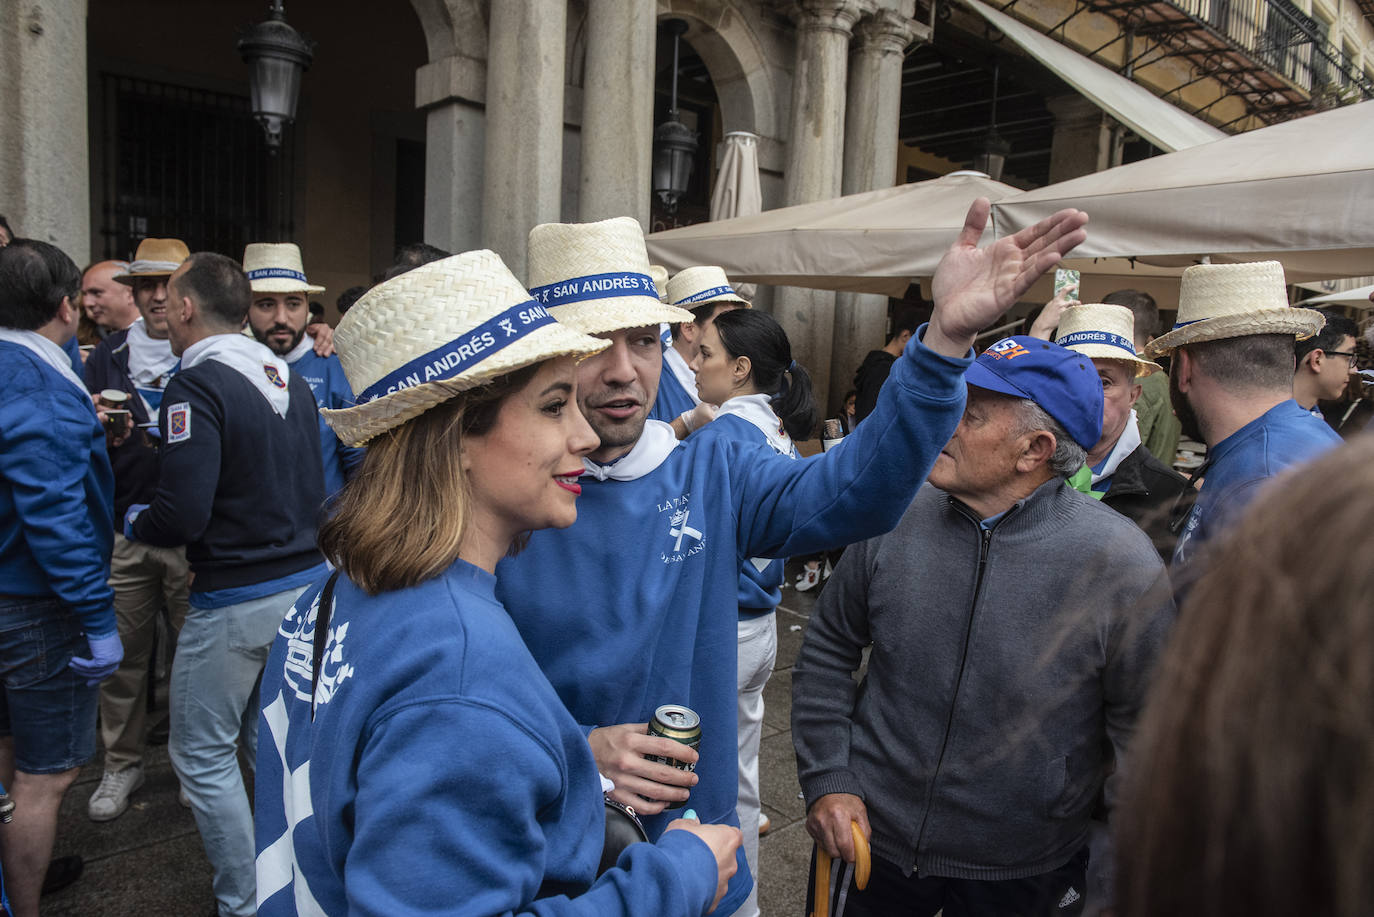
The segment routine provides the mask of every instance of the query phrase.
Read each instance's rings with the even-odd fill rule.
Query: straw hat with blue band
[[[326,287],[310,284],[306,279],[300,249],[293,243],[250,243],[244,248],[243,269],[254,293],[302,293],[315,294],[325,292]]]
[[[131,286],[140,278],[168,278],[189,256],[189,249],[181,239],[171,239],[145,238],[139,244],[133,261],[129,263],[121,273],[115,275],[112,279],[123,284]]]
[[[1103,417],[1103,389],[1096,368],[1088,357],[1042,339],[1028,336],[1015,336],[1000,340],[989,347],[966,369],[965,380],[968,385],[1011,396],[1031,400],[1057,421],[1083,449],[1091,449],[1101,436]]]
[[[1177,320],[1172,330],[1150,342],[1145,349],[1146,356],[1153,358],[1168,353],[1177,347],[1208,341],[1260,334],[1293,335],[1297,341],[1312,336],[1321,330],[1326,319],[1314,310],[1290,307],[1288,300],[1283,266],[1277,261],[1196,265],[1185,270],[1181,283]]]
[[[559,322],[525,290],[493,251],[472,251],[423,265],[373,287],[348,311],[335,331],[334,344],[350,385],[356,395],[357,407],[320,411],[343,443],[355,447],[453,397],[514,370],[559,356],[585,357],[607,347],[607,342],[582,334]]]
[[[1138,357],[1134,347],[1134,314],[1126,307],[1108,304],[1092,303],[1071,306],[1062,313],[1055,343],[1091,358],[1121,361],[1133,365],[1137,377],[1150,375],[1162,369],[1159,365]]]
[[[695,266],[684,269],[673,276],[668,282],[666,292],[666,301],[685,309],[694,309],[712,303],[726,303],[750,308],[751,304],[737,293],[731,285],[724,270],[717,266]]]
[[[597,222],[573,224],[555,223],[536,225],[529,234],[528,253],[530,294],[559,321],[587,334],[600,334],[626,329],[693,320],[691,313],[660,302],[654,282],[641,228],[634,218],[619,217]]]

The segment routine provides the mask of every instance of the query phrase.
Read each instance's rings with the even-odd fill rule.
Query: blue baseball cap
[[[1091,449],[1101,437],[1103,418],[1103,390],[1096,368],[1090,358],[1048,341],[1030,336],[1013,336],[995,342],[968,367],[965,376],[967,384],[1003,394],[1031,400],[1058,422],[1081,447]]]

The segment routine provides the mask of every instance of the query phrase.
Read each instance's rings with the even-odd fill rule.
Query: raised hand
[[[972,203],[959,237],[941,259],[931,283],[935,307],[924,340],[925,346],[949,356],[965,356],[977,332],[988,326],[1016,302],[1044,272],[1054,267],[1062,257],[1086,239],[1087,214],[1077,210],[1065,209],[1040,222],[984,248],[977,247],[987,224],[991,203],[984,197]]]

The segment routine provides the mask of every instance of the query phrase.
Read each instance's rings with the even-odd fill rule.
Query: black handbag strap
[[[314,699],[318,684],[321,665],[328,638],[328,627],[332,607],[334,590],[341,571],[336,570],[328,579],[320,594],[313,641],[312,687],[311,698],[312,702],[311,716],[312,722],[315,714]]]

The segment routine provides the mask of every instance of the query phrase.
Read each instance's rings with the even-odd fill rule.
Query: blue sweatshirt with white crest
[[[649,721],[658,705],[686,704],[702,717],[698,781],[689,802],[703,822],[738,824],[736,677],[739,572],[746,557],[782,557],[832,548],[886,532],[896,524],[962,416],[966,390],[962,375],[970,360],[945,358],[922,345],[923,328],[895,365],[871,421],[824,455],[795,461],[765,445],[718,437],[693,437],[678,443],[667,425],[651,420],[632,452],[607,466],[588,463],[576,523],[568,529],[533,532],[527,550],[501,563],[497,589],[531,653],[582,728]],[[728,915],[744,901],[752,882],[741,850],[738,872],[717,911]],[[651,838],[658,836],[677,812],[672,810],[644,819]]]

